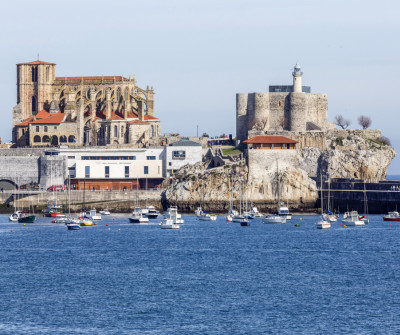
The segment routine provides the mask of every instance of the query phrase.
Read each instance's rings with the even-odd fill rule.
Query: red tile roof
[[[42,110],[36,114],[36,119],[42,119],[46,118],[50,116],[50,113],[45,110]]]
[[[82,81],[99,80],[114,80],[121,81],[122,79],[127,80],[129,80],[128,79],[122,76],[77,76],[75,77],[56,77],[55,80],[58,81],[79,81],[84,80]]]
[[[134,120],[127,123],[129,124],[144,125],[148,125],[151,123],[144,121],[138,120]]]
[[[277,144],[281,143],[286,144],[294,143],[298,143],[298,141],[293,140],[284,136],[281,136],[272,135],[268,136],[256,136],[247,140],[243,141],[243,143],[247,143],[247,144],[251,143],[264,144]]]
[[[31,117],[29,118],[28,118],[22,122],[16,125],[18,127],[25,127],[29,125],[29,123],[34,119]]]
[[[144,119],[147,120],[154,120],[159,119],[155,117],[150,115],[144,115]]]
[[[25,63],[19,63],[15,65],[56,65],[55,63],[51,63],[38,60],[34,61]]]
[[[47,118],[34,121],[30,122],[32,124],[60,124],[63,120],[65,116],[65,114],[60,111],[58,113],[52,114]]]
[[[118,114],[114,112],[111,112],[111,117],[105,120],[124,120],[124,118]]]

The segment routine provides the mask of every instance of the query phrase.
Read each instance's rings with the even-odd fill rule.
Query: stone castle
[[[159,119],[154,116],[154,91],[152,87],[144,89],[137,87],[135,77],[126,78],[122,76],[56,77],[55,69],[56,64],[37,60],[32,62],[17,64],[17,104],[13,109],[13,142],[19,147],[31,147],[66,144],[70,146],[120,144],[143,145],[151,138],[161,134]]]
[[[282,131],[300,132],[315,131],[326,131],[335,128],[335,124],[328,122],[328,101],[327,94],[319,93],[311,93],[311,89],[302,85],[302,72],[299,64],[296,64],[293,71],[293,86],[270,86],[269,92],[255,93],[238,93],[236,96],[236,129],[237,139],[241,142],[249,137],[249,132],[254,131],[262,132],[271,134]]]

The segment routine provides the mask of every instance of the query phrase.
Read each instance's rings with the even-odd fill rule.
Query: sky
[[[16,63],[40,60],[56,63],[56,76],[135,75],[139,87],[153,86],[155,91],[155,115],[161,119],[162,133],[179,133],[185,136],[196,136],[198,127],[199,136],[204,132],[212,136],[235,133],[236,93],[267,92],[269,84],[292,84],[291,70],[297,61],[301,64],[303,72],[303,85],[311,86],[312,92],[328,94],[330,122],[339,114],[352,121],[351,128],[358,128],[357,119],[361,114],[372,118],[371,128],[382,130],[382,134],[390,139],[396,150],[400,152],[399,112],[398,95],[400,80],[400,0],[373,0],[287,0],[283,1],[255,0],[144,0],[84,1],[71,0],[60,2],[51,0],[19,1],[3,2],[0,17],[1,55],[0,98],[0,135],[4,143],[11,140],[12,110],[16,103]],[[388,169],[388,174],[400,174],[400,158],[396,157]]]

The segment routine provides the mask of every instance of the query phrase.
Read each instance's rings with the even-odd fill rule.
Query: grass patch
[[[225,148],[227,149],[222,149],[222,152],[224,156],[231,155],[238,155],[243,153],[242,151],[236,148]]]

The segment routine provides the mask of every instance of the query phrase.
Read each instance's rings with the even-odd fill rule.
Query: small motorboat
[[[80,219],[79,219],[77,223],[81,226],[91,226],[93,225],[93,221],[92,221],[89,219],[85,217]]]
[[[263,215],[258,211],[257,207],[253,206],[252,206],[250,210],[250,215],[253,217],[257,218],[261,218]]]
[[[9,216],[9,221],[16,222],[18,222],[18,219],[21,217],[22,213],[21,211],[16,211]]]
[[[400,216],[399,212],[395,211],[391,212],[387,213],[389,214],[383,216],[383,220],[386,221],[400,221]]]
[[[288,220],[291,220],[292,216],[293,215],[289,212],[289,208],[288,207],[283,205],[283,202],[280,207],[278,209],[278,216],[285,217],[287,221]]]
[[[161,229],[179,229],[180,227],[181,226],[177,223],[174,223],[174,220],[172,219],[165,218],[160,224]]]
[[[110,215],[111,214],[109,210],[108,209],[104,209],[104,210],[99,211],[99,214],[104,215]]]
[[[329,220],[325,219],[322,215],[320,222],[319,220],[316,224],[316,227],[319,229],[327,229],[331,228],[331,224]]]
[[[81,228],[79,223],[79,219],[66,218],[68,219],[65,220],[65,224],[68,230],[80,230]]]
[[[210,213],[203,212],[203,214],[196,217],[200,220],[203,221],[216,221],[217,217],[218,216]]]
[[[268,224],[285,224],[287,219],[286,220],[286,216],[281,216],[272,214],[270,215],[266,215],[262,220],[263,223]]]

